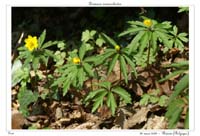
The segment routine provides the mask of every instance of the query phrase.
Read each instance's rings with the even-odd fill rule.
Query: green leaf
[[[156,104],[159,100],[160,99],[156,96],[150,96],[149,101],[154,104],[155,102]]]
[[[86,42],[90,39],[90,34],[89,30],[85,30],[87,31],[82,32],[82,36],[81,41]]]
[[[129,24],[133,25],[137,25],[137,28],[139,26],[146,27],[143,22],[137,21],[128,21]]]
[[[169,118],[172,116],[173,116],[173,115],[175,111],[178,107],[183,107],[184,105],[184,101],[182,99],[178,98],[179,99],[176,99],[170,102],[167,108],[167,112],[165,114],[166,117]]]
[[[99,60],[98,56],[92,56],[84,58],[84,62],[95,62]]]
[[[106,35],[107,34],[102,33],[101,35],[104,40],[105,41],[114,47],[114,46],[118,45],[117,44],[113,39]]]
[[[102,38],[98,38],[96,41],[96,43],[99,47],[103,47],[102,46],[105,42]]]
[[[28,114],[28,108],[29,104],[30,104],[37,101],[38,97],[39,96],[37,92],[34,92],[34,94],[31,90],[27,90],[24,86],[23,88],[21,88],[18,94],[18,98],[20,106],[20,111],[22,111],[23,115],[27,116]]]
[[[91,91],[87,96],[84,101],[86,102],[89,101],[89,100],[94,98],[94,97],[98,95],[98,93],[101,93],[107,91],[103,88],[93,91]]]
[[[127,30],[119,34],[118,37],[119,37],[129,34],[136,33],[140,31],[144,31],[146,29],[142,27],[137,27],[135,28],[130,28]]]
[[[189,129],[189,111],[188,109],[184,123],[184,127],[185,129]]]
[[[12,77],[12,87],[16,85],[18,83],[22,81],[20,80],[27,79],[25,78],[29,77],[29,72],[28,68],[24,68],[23,70],[22,64],[20,60],[16,60],[12,66],[12,71],[11,69]]]
[[[64,97],[67,93],[70,87],[72,80],[71,82],[70,78],[67,78],[64,83],[63,86],[63,95]]]
[[[94,31],[93,29],[90,33],[90,36],[93,37],[96,33],[95,29]]]
[[[82,44],[79,50],[79,56],[81,60],[82,60],[86,52],[86,48],[85,44]]]
[[[187,61],[181,61],[179,62],[173,63],[169,65],[166,65],[163,67],[167,68],[172,67],[181,69],[186,68],[186,71],[189,67],[189,62]]]
[[[171,129],[175,127],[177,122],[179,121],[181,113],[183,109],[179,107],[177,107],[177,108],[174,112],[173,117],[172,115],[169,121],[169,128]]]
[[[103,63],[104,63],[104,61],[116,53],[115,49],[110,49],[112,50],[106,51],[104,52],[106,53],[99,55],[96,56],[97,61],[95,61],[95,65],[97,66]]]
[[[164,43],[164,47],[165,46],[169,48],[171,47],[171,45],[169,41],[168,35],[167,35],[164,33],[157,31],[155,31],[155,32],[162,41]]]
[[[169,99],[170,98],[165,95],[162,95],[159,100],[158,104],[162,107],[166,106]]]
[[[141,46],[139,46],[139,54],[142,54],[145,48],[147,48],[149,43],[149,37],[150,39],[148,32],[146,32],[142,37],[140,41],[141,41],[140,44],[141,42]]]
[[[111,86],[111,83],[106,81],[105,82],[101,82],[97,84],[99,86],[104,88],[108,90],[110,90]]]
[[[85,82],[85,77],[83,68],[82,67],[78,69],[78,74],[77,72],[78,78],[78,79],[80,87],[84,86],[83,85],[84,80]]]
[[[135,65],[133,62],[128,56],[124,55],[123,55],[127,62],[131,67],[133,71],[135,76],[137,77],[137,73]]]
[[[88,73],[89,76],[94,77],[94,73],[92,69],[92,66],[87,63],[83,63],[84,70]]]
[[[183,90],[189,87],[189,74],[186,74],[185,76],[181,78],[181,79],[176,85],[174,89],[174,91],[170,98],[170,100],[171,102],[174,98],[175,100],[175,96],[176,97],[183,91],[185,91]]]
[[[41,47],[45,39],[46,35],[46,30],[44,30],[38,39],[39,49]]]
[[[151,96],[147,94],[143,94],[145,95],[142,95],[142,99],[140,101],[140,105],[142,105],[146,106],[148,104],[150,97]]]
[[[48,50],[49,49],[44,49],[44,54],[55,59],[56,59],[55,56],[52,51]]]
[[[40,58],[37,57],[33,58],[33,60],[32,64],[33,62],[32,66],[34,71],[38,70],[39,66],[40,66],[39,59]]]
[[[107,106],[111,108],[112,115],[116,114],[115,113],[115,110],[117,106],[115,99],[112,93],[110,91],[108,94],[108,99],[109,103],[106,104],[110,106]]]
[[[188,43],[186,42],[188,42],[188,38],[184,36],[182,36],[183,34],[181,32],[178,36],[178,38],[184,42]],[[181,35],[181,34],[182,34],[182,35]]]
[[[107,74],[109,75],[113,69],[119,57],[119,54],[115,54],[115,55],[111,61],[110,62]]]
[[[133,39],[129,45],[128,46],[129,49],[130,47],[129,54],[134,50],[136,49],[136,45],[137,45],[139,41],[145,33],[145,31],[140,31]]]
[[[131,103],[131,96],[127,91],[120,87],[116,87],[112,89],[112,92],[114,92],[120,96],[122,98],[124,98],[122,99],[126,102],[124,103]]]
[[[93,38],[96,33],[96,31],[94,30],[91,31],[87,30],[83,32],[82,31],[82,36],[81,41],[86,42],[90,40],[90,39],[94,39]]]
[[[173,29],[174,34],[177,35],[178,31],[178,30],[177,26],[174,26]]]
[[[175,71],[163,78],[158,81],[161,82],[162,82],[174,77],[185,72],[185,70],[178,70],[176,71]]]
[[[122,73],[125,79],[125,82],[127,85],[128,81],[127,68],[127,66],[123,56],[120,56],[120,61],[119,59],[120,65],[120,67],[122,71]]]
[[[157,46],[157,37],[158,37],[156,33],[154,32],[153,31],[151,39],[152,41],[152,47],[154,52],[156,52]]]
[[[189,7],[179,7],[178,13],[185,12],[189,12]]]
[[[57,45],[58,43],[58,41],[53,41],[55,42],[49,41],[45,43],[44,43],[41,48],[41,49],[45,49],[54,45]]]
[[[97,98],[95,100],[94,105],[93,103],[92,113],[96,111],[98,107],[102,106],[103,105],[103,101],[106,94],[107,95],[108,92],[106,91],[102,92],[101,92]]]

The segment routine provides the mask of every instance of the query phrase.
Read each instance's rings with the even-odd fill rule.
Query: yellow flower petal
[[[80,63],[80,59],[78,57],[74,57],[73,60],[74,65],[75,64],[79,64]]]
[[[152,26],[152,21],[150,19],[146,19],[143,21],[144,25],[146,25],[148,27]]]
[[[119,45],[115,45],[115,50],[118,51],[120,50],[120,46]]]
[[[27,36],[29,37],[24,40],[25,42],[25,46],[29,51],[33,51],[34,49],[38,47],[38,41],[36,36],[33,37],[30,35]]]

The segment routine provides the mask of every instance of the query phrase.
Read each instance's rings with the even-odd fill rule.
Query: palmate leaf
[[[127,91],[120,87],[116,87],[112,89],[112,92],[114,92],[120,96],[124,101],[126,103],[131,103],[131,96]]]
[[[116,114],[115,113],[115,112],[117,105],[114,97],[112,92],[109,92],[107,98],[107,106],[111,108],[112,115]]]
[[[107,71],[108,75],[109,75],[113,69],[119,57],[119,54],[115,54],[115,55],[112,60],[111,60],[109,65],[108,72]]]
[[[87,72],[89,76],[94,77],[94,73],[92,69],[92,66],[87,63],[84,62],[83,65],[84,70]]]
[[[24,88],[20,88],[20,90],[17,97],[18,97],[19,102],[20,106],[20,110],[24,116],[27,116],[28,114],[28,108],[29,104],[30,104],[37,101],[38,97],[39,96],[37,92],[34,92],[34,94],[31,90],[27,90],[27,88],[23,87]]]
[[[96,66],[101,64],[107,59],[116,53],[115,49],[110,49],[112,50],[106,50],[104,54],[100,55],[97,56],[97,60],[99,61],[95,61],[95,64]]]
[[[145,33],[145,31],[140,31],[133,39],[131,42],[128,46],[129,49],[130,47],[129,54],[136,49],[136,45],[137,45],[139,41]]]
[[[142,99],[140,101],[140,105],[142,105],[146,106],[148,104],[150,97],[151,96],[147,94],[143,94],[145,95],[142,95]]]
[[[98,107],[103,106],[104,97],[106,96],[108,92],[106,91],[102,91],[104,92],[100,92],[98,96],[96,96],[94,104],[93,103],[92,113],[96,111]]]
[[[98,92],[99,93],[106,91],[106,90],[102,88],[94,91],[91,91],[86,97],[84,100],[84,102],[86,102],[90,100],[91,99],[93,99],[97,94],[98,96]]]
[[[78,74],[77,72],[78,78],[78,83],[81,88],[83,85],[84,80],[85,82],[85,76],[84,72],[83,67],[82,67],[78,69]]]
[[[104,41],[105,41],[110,44],[110,45],[114,47],[114,46],[118,44],[113,40],[113,39],[106,35],[107,34],[102,33],[101,35]]]
[[[127,66],[125,60],[123,56],[120,56],[119,59],[120,64],[120,68],[122,71],[122,73],[125,79],[125,82],[127,85],[128,81],[127,68]]]
[[[96,85],[104,88],[107,90],[110,90],[111,86],[111,83],[106,81],[105,82],[101,82]]]
[[[171,48],[171,43],[169,42],[169,38],[167,34],[162,32],[156,31],[155,32],[162,41],[164,43],[164,47],[165,45],[166,47]]]

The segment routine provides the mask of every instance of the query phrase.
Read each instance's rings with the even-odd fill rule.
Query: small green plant
[[[31,70],[32,68],[35,72],[40,66],[40,62],[41,62],[47,66],[48,61],[49,57],[54,57],[53,51],[52,51],[48,49],[50,46],[57,45],[58,43],[58,41],[53,41],[55,42],[49,41],[45,43],[44,43],[46,35],[46,31],[45,29],[38,39],[36,38],[38,37],[34,36],[33,37],[29,35],[27,39],[25,39],[25,46],[21,47],[18,48],[19,52],[19,56],[18,58],[23,60],[25,62],[23,63],[25,67],[29,64],[31,64]]]
[[[152,56],[156,57],[156,54],[159,48],[158,43],[162,43],[165,48],[165,52],[173,47],[173,43],[176,45],[174,46],[182,50],[183,50],[183,45],[182,41],[187,43],[186,33],[177,34],[178,31],[176,26],[173,27],[173,31],[171,31],[172,27],[171,22],[167,21],[165,21],[161,23],[159,23],[155,20],[149,19],[143,16],[144,20],[143,22],[137,21],[128,21],[128,24],[130,24],[130,27],[125,31],[119,34],[118,36],[121,37],[125,35],[135,35],[131,42],[128,46],[129,50],[129,54],[135,52],[137,53],[137,57],[135,58],[137,62],[141,60],[137,58],[143,57],[145,51],[145,53],[147,58],[146,61],[146,65],[142,63],[142,66],[147,66],[151,63],[150,59],[151,57],[149,56]],[[155,60],[153,61],[154,63],[156,59],[151,59],[151,60]]]
[[[111,86],[113,85],[109,82],[102,82],[97,84],[100,88],[94,91],[91,91],[84,100],[87,106],[88,102],[92,101],[94,102],[93,105],[92,112],[94,112],[100,107],[104,105],[104,103],[111,109],[112,115],[114,115],[117,107],[117,103],[116,100],[115,95],[119,95],[117,96],[126,103],[126,104],[131,103],[131,97],[129,93],[125,90],[122,88],[118,86]]]
[[[186,114],[184,127],[188,129],[189,127],[189,106],[188,108],[189,102],[189,76],[188,71],[189,65],[188,61],[182,61],[180,62],[174,63],[170,65],[166,65],[165,68],[172,68],[177,69],[170,74],[160,80],[160,82],[162,82],[170,79],[171,78],[177,76],[178,74],[181,78],[174,88],[174,91],[170,97],[168,104],[167,111],[165,115],[169,120],[169,128],[174,128],[179,120],[182,113],[185,108],[186,108],[187,113]]]
[[[145,94],[142,95],[142,99],[140,101],[140,105],[146,106],[146,105],[150,103],[155,104],[156,104],[156,103],[162,107],[166,107],[167,105],[167,101],[168,103],[169,97],[165,95],[163,95],[159,96],[160,92],[160,90],[158,89],[154,90],[153,92]]]
[[[107,34],[102,33],[102,38],[109,44],[115,48],[110,48],[106,49],[104,53],[101,56],[100,54],[99,61],[100,59],[99,63],[105,63],[105,61],[108,61],[109,63],[107,74],[108,76],[112,71],[117,62],[118,61],[119,61],[120,67],[120,81],[121,79],[121,73],[122,73],[125,80],[125,83],[128,83],[128,75],[129,71],[127,69],[128,64],[131,67],[132,71],[136,77],[137,75],[136,70],[133,58],[128,54],[128,48],[123,48],[123,47],[118,45],[113,39],[106,35]]]
[[[66,94],[71,86],[71,85],[77,89],[81,89],[85,80],[86,80],[90,77],[94,77],[94,73],[92,64],[89,64],[86,58],[84,58],[86,51],[86,47],[84,43],[83,43],[80,48],[78,54],[75,52],[71,53],[71,55],[68,61],[68,63],[62,66],[57,68],[59,75],[60,73],[60,77],[57,78],[51,86],[51,87],[56,86],[62,87],[63,89],[63,95],[67,95]]]

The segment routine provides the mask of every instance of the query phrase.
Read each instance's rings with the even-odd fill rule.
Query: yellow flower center
[[[79,64],[80,63],[80,59],[78,57],[74,57],[73,60],[74,65],[75,64]]]
[[[120,46],[119,45],[115,45],[115,50],[118,51],[120,50]]]
[[[146,19],[143,21],[144,25],[146,25],[148,27],[152,26],[152,21],[150,19]]]
[[[33,51],[34,49],[38,47],[38,41],[36,36],[33,37],[29,35],[28,38],[25,39],[25,46],[29,51]]]

